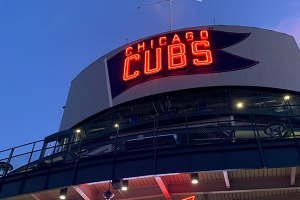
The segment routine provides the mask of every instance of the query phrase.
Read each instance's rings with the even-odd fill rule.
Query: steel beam
[[[83,185],[81,186],[77,186],[73,187],[78,194],[85,200],[94,200],[92,199],[96,197],[96,193],[95,195],[94,192],[89,188],[91,187],[87,185]]]
[[[223,171],[223,173],[225,184],[227,189],[230,189],[231,185],[230,187],[230,183],[228,173],[227,171]]]
[[[166,186],[161,177],[157,176],[156,178],[155,176],[155,179],[164,196],[166,200],[171,200],[171,197],[169,192]]]
[[[291,170],[290,181],[290,185],[293,186],[295,185],[296,177],[296,173],[297,167],[292,167]]]
[[[42,200],[35,194],[31,194],[30,196],[34,198],[36,200]]]

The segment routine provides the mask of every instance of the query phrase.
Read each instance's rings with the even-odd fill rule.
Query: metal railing
[[[120,122],[115,128],[115,123],[97,124],[82,127],[80,131],[70,130],[51,138],[26,144],[0,151],[0,178],[3,177],[40,169],[45,166],[62,163],[68,163],[96,156],[100,156],[109,154],[116,155],[129,152],[136,152],[137,153],[149,150],[166,149],[188,148],[201,145],[208,145],[242,143],[252,141],[259,142],[263,140],[293,140],[300,136],[300,115],[298,116],[298,108],[285,108],[281,111],[276,113],[273,106],[267,116],[265,110],[254,109],[245,111],[239,110],[232,112],[197,113],[162,116],[133,123],[128,122],[124,123]]]

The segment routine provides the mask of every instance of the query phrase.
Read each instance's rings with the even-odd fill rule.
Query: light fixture
[[[113,180],[112,179],[111,184],[114,190],[115,189],[116,190],[121,189],[122,185],[122,181],[118,179],[119,180]]]
[[[62,200],[65,200],[67,196],[67,194],[68,188],[62,188],[60,191],[60,196],[58,197]]]
[[[121,190],[123,191],[127,191],[128,189],[128,180],[122,180],[122,185]]]
[[[117,128],[119,127],[119,124],[117,123],[115,123],[114,127]]]
[[[80,133],[82,131],[80,129],[76,129],[75,131],[76,133]]]
[[[290,96],[289,95],[285,95],[284,97],[284,101],[285,99],[286,101],[290,99]]]
[[[198,184],[199,180],[198,179],[198,173],[192,173],[191,176],[191,183],[194,184]]]
[[[243,102],[237,102],[236,106],[238,109],[242,109],[244,106]]]
[[[117,190],[121,189],[123,191],[127,191],[128,189],[128,180],[124,180],[120,179],[122,180],[113,180],[112,183],[112,187]]]

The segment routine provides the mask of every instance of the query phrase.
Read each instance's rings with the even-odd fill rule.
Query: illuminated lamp
[[[112,187],[117,190],[120,189],[123,191],[127,191],[128,189],[128,180],[113,180],[112,183]]]
[[[198,173],[192,173],[191,176],[191,183],[194,184],[198,184],[199,180],[198,181],[199,176],[198,178]]]
[[[127,191],[128,189],[128,180],[122,180],[122,185],[121,190],[123,191]]]
[[[76,129],[75,131],[76,133],[80,133],[82,131],[80,129]]]
[[[63,188],[60,190],[60,194],[59,199],[64,200],[66,199],[67,195],[68,188]]]
[[[242,109],[244,106],[243,102],[238,102],[236,105],[236,106],[238,109]]]
[[[115,128],[118,128],[119,126],[118,122],[117,124],[116,122],[114,125]]]
[[[290,96],[289,95],[285,95],[284,97],[284,101],[285,99],[286,101],[290,99]]]

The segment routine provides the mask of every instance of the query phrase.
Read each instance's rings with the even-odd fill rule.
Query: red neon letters
[[[149,50],[145,51],[144,66],[144,73],[147,75],[157,73],[162,70],[162,50],[161,48],[157,48],[156,51],[156,64],[155,68],[152,68],[151,70],[150,63],[150,52]]]
[[[197,57],[201,57],[203,59],[197,59],[199,58],[193,59],[193,63],[195,66],[208,65],[212,63],[212,58],[211,51],[209,50],[200,50],[201,47],[208,48],[210,47],[210,45],[208,41],[204,40],[205,41],[198,41],[192,42],[191,47],[192,45],[192,54]]]
[[[172,38],[168,38],[167,36],[163,36],[159,37],[156,41],[152,39],[148,42],[143,41],[138,43],[135,48],[131,46],[126,48],[125,53],[126,57],[124,61],[123,78],[124,81],[129,81],[138,78],[141,74],[148,75],[159,73],[164,67],[170,71],[184,68],[190,63],[196,67],[202,67],[207,66],[213,63],[213,59],[212,54],[210,48],[209,35],[207,30],[202,30],[196,35],[191,31],[186,32],[185,35],[180,37],[178,34],[174,34]],[[143,59],[143,68],[135,66]],[[167,55],[167,63],[164,63],[163,59],[163,55]],[[155,66],[151,61],[155,55]],[[199,38],[199,40],[195,40],[195,38]],[[191,54],[192,58],[189,57]]]
[[[135,71],[131,74],[130,73],[130,66],[131,62],[135,61],[139,61],[141,58],[142,57],[138,54],[133,54],[135,55],[132,55],[126,58],[124,62],[124,63],[123,80],[126,81],[133,79],[139,76],[140,75],[140,71],[137,70]]]
[[[170,45],[168,47],[168,69],[171,70],[182,68],[183,68],[187,65],[186,54],[186,48],[184,44],[182,43],[178,43],[180,44],[176,44]]]

